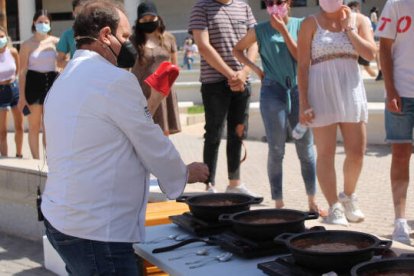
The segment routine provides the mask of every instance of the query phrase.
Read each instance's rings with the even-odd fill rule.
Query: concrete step
[[[182,81],[174,83],[174,88],[177,94],[179,101],[190,101],[195,103],[193,104],[202,104],[201,93],[200,94],[201,83],[198,81]],[[367,97],[368,102],[383,102],[385,93],[384,85],[384,81],[376,81],[372,79],[364,79],[365,89],[366,89]],[[251,102],[259,101],[261,84],[260,80],[253,79],[252,83],[252,91]],[[184,74],[183,79],[193,74],[195,70],[192,70],[185,74]]]

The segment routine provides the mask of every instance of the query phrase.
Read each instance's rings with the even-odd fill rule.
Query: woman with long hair
[[[299,114],[301,123],[312,127],[317,153],[317,177],[323,193],[330,207],[328,216],[326,221],[333,224],[348,225],[348,221],[357,222],[364,220],[364,215],[358,207],[355,192],[358,179],[362,169],[363,158],[366,147],[366,124],[368,116],[366,93],[357,60],[359,56],[367,60],[372,60],[377,50],[369,23],[361,14],[351,12],[351,9],[343,4],[343,0],[319,0],[321,8],[319,13],[310,16],[303,21],[298,40],[298,80],[300,105]],[[338,126],[343,136],[345,155],[345,159],[343,167],[344,181],[344,190],[338,196],[335,166],[336,139]]]
[[[47,93],[57,75],[57,64],[56,60],[57,56],[56,45],[59,39],[57,37],[50,35],[51,27],[51,18],[49,13],[45,10],[39,10],[34,15],[32,25],[32,29],[33,35],[21,45],[20,54],[20,58],[21,66],[19,76],[20,97],[19,102],[19,109],[22,110],[27,105],[31,113],[28,115],[29,129],[29,145],[33,159],[39,159],[39,134],[42,124],[43,104]],[[45,145],[45,135],[43,135],[43,145]]]
[[[0,26],[0,152],[1,156],[8,156],[7,133],[7,112],[10,107],[14,121],[15,132],[16,154],[16,158],[22,158],[23,128],[23,116],[21,112],[17,107],[19,99],[19,90],[17,80],[17,76],[19,69],[19,55],[17,50],[12,45],[6,29]]]
[[[177,66],[177,46],[174,36],[165,31],[165,26],[163,20],[158,14],[156,7],[150,0],[142,3],[138,6],[137,13],[138,17],[136,21],[134,34],[132,41],[136,47],[138,54],[135,64],[132,69],[132,73],[136,75],[146,98],[154,97],[151,93],[151,88],[143,81],[157,69],[162,62],[168,61]],[[181,127],[179,118],[177,96],[175,92],[171,91],[169,95],[164,99],[156,110],[153,115],[154,122],[159,124],[165,135],[173,134],[181,131]]]
[[[271,188],[271,195],[277,209],[284,207],[282,186],[283,174],[283,162],[287,132],[290,124],[292,129],[298,122],[298,112],[299,108],[296,71],[297,65],[297,38],[301,23],[303,19],[288,16],[292,0],[270,0],[266,2],[269,15],[269,20],[260,23],[250,30],[236,45],[233,52],[238,60],[252,69],[262,81],[260,100],[260,109],[265,128],[268,147],[268,175]],[[312,132],[308,129],[300,139],[294,140],[301,166],[302,175],[308,198],[308,204],[311,211],[321,211],[315,201],[316,186],[315,163],[315,156],[313,145]],[[243,52],[257,41],[263,66],[263,70],[251,61]]]

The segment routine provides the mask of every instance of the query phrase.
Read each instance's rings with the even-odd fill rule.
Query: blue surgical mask
[[[37,32],[43,34],[47,34],[49,33],[51,29],[50,24],[44,23],[37,23],[36,25],[35,23],[35,28]]]
[[[1,38],[0,39],[0,48],[3,48],[7,45],[8,41],[7,37],[6,36]]]

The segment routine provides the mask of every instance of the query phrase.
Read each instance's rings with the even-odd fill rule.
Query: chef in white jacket
[[[147,108],[147,103],[135,76],[129,72],[116,66],[127,67],[132,53],[128,39],[131,29],[122,7],[108,1],[97,1],[86,5],[76,19],[74,29],[78,50],[49,92],[45,105],[44,119],[47,141],[47,159],[49,171],[41,208],[45,217],[46,233],[51,243],[65,261],[68,271],[75,275],[139,275],[131,243],[144,241],[145,213],[149,190],[149,173],[157,177],[162,191],[171,199],[178,197],[184,190],[186,183],[203,182],[208,178],[208,168],[201,163],[184,164],[170,140],[164,135],[158,125],[154,124]]]

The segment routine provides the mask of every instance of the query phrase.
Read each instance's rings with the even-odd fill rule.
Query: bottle
[[[302,123],[297,123],[297,124],[293,130],[292,131],[292,137],[297,140],[301,139],[304,135],[306,132],[308,128],[304,125],[300,124]]]

